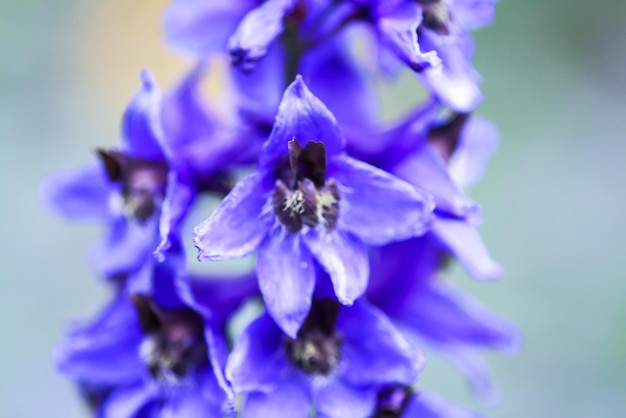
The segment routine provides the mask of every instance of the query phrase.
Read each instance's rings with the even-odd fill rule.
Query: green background
[[[499,283],[475,283],[455,268],[454,281],[483,300],[490,308],[520,325],[524,338],[522,349],[516,357],[487,356],[504,395],[497,407],[476,407],[492,417],[626,417],[626,222],[625,218],[626,142],[626,1],[504,0],[499,6],[496,24],[476,34],[476,67],[483,76],[485,100],[477,112],[499,125],[502,141],[484,180],[469,193],[483,205],[485,221],[481,231],[494,257],[506,267],[506,276]],[[138,69],[149,65],[161,81],[171,81],[185,64],[169,55],[159,39],[158,14],[165,1],[140,2],[80,0],[0,0],[0,188],[2,192],[0,248],[1,283],[0,296],[0,417],[80,417],[87,416],[70,383],[55,374],[50,356],[70,317],[86,316],[106,299],[106,288],[91,278],[87,260],[88,249],[98,237],[99,227],[65,223],[44,212],[38,201],[37,188],[45,174],[82,165],[92,158],[93,148],[117,141],[120,111],[138,86]],[[473,404],[459,373],[431,355],[421,385],[465,404]],[[414,98],[400,93],[414,90],[404,78],[406,85],[386,95],[390,114],[409,105]]]

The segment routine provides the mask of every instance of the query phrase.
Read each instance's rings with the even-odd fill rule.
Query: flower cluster
[[[463,190],[481,177],[485,164],[497,145],[497,133],[489,121],[470,115],[480,101],[479,78],[471,66],[472,45],[470,31],[491,23],[495,0],[174,0],[163,13],[163,27],[169,44],[193,58],[193,69],[164,95],[149,70],[141,72],[141,87],[124,112],[120,145],[96,151],[96,161],[83,168],[49,177],[42,186],[42,201],[63,218],[103,223],[104,235],[93,256],[94,271],[113,289],[111,301],[93,318],[73,325],[55,353],[58,370],[75,381],[97,417],[234,417],[238,405],[242,417],[365,417],[471,417],[476,415],[415,386],[425,362],[421,346],[451,361],[466,375],[476,395],[483,399],[494,393],[489,374],[478,353],[481,349],[513,350],[518,342],[517,329],[441,278],[448,260],[455,259],[478,281],[500,277],[502,269],[490,257],[476,229],[481,220],[481,209]],[[430,91],[430,98],[396,122],[384,123],[377,106],[375,78],[394,75],[405,67]],[[200,84],[214,62],[226,55],[231,60],[229,108],[217,112],[202,96]],[[194,243],[200,263],[256,256],[255,269],[237,277],[192,273],[185,254]],[[189,225],[190,211],[205,193],[222,199],[217,209],[199,225]],[[241,307],[253,299],[262,301],[263,311],[235,336],[232,318],[241,317]]]

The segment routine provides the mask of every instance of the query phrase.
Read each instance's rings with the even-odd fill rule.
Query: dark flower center
[[[439,126],[435,127],[429,129],[427,138],[429,142],[433,147],[443,158],[447,163],[456,149],[463,129],[470,116],[468,113],[456,113],[445,123]]]
[[[421,26],[441,35],[449,35],[450,31],[449,27],[450,23],[450,16],[446,6],[442,0],[417,0],[422,9],[423,15],[423,19]]]
[[[136,309],[142,329],[146,336],[141,348],[141,354],[146,363],[151,374],[155,379],[173,382],[183,378],[194,369],[209,363],[207,346],[204,337],[204,322],[201,316],[191,309],[165,310],[158,307],[147,297],[142,295],[133,295],[132,301]]]
[[[126,212],[128,217],[144,222],[148,220],[160,208],[165,195],[165,190],[167,181],[168,167],[166,161],[153,161],[140,159],[127,156],[116,150],[107,151],[99,149],[98,154],[105,166],[110,181],[121,183]]]
[[[333,370],[338,363],[340,356],[341,338],[335,331],[335,326],[339,309],[339,303],[327,298],[317,301],[313,301],[312,307],[295,340],[285,338],[285,344],[287,353],[292,363],[306,372],[313,375],[326,375]]]
[[[333,179],[326,180],[326,153],[324,144],[320,142],[308,142],[303,149],[295,138],[288,143],[289,151],[289,164],[279,164],[279,169],[276,175],[277,180],[272,200],[274,211],[279,220],[290,232],[295,233],[301,230],[305,226],[313,228],[320,224],[328,231],[334,229],[337,220],[340,196],[338,188]]]
[[[392,388],[381,391],[378,395],[377,408],[372,418],[400,418],[405,410],[407,404],[413,393],[411,387],[399,387],[397,388]]]

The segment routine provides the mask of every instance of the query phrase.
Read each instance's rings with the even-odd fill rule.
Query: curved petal
[[[363,130],[367,127],[377,126],[380,121],[379,102],[373,81],[366,74],[363,68],[356,61],[349,50],[346,37],[339,36],[322,43],[303,54],[300,64],[303,78],[312,91],[328,108],[334,115],[344,129],[346,125]]]
[[[419,72],[431,68],[438,69],[441,65],[441,60],[435,51],[422,52],[418,41],[417,30],[423,19],[421,8],[418,3],[404,2],[385,8],[388,10],[380,10],[377,25],[381,41],[387,45],[398,57],[402,61],[408,65],[412,70]]]
[[[362,387],[358,388],[344,382],[340,379],[336,379],[315,391],[315,398],[314,402],[317,410],[322,417],[335,418],[366,418],[371,417],[376,405],[376,393],[375,389]]]
[[[452,179],[445,161],[426,141],[422,141],[409,156],[404,159],[392,169],[391,173],[413,185],[431,194],[434,198],[437,209],[458,217],[469,217],[473,219],[480,218],[480,208],[477,203],[468,198],[457,184]]]
[[[452,254],[470,275],[479,280],[495,280],[502,276],[503,270],[501,266],[492,260],[475,226],[469,224],[461,220],[437,218],[432,227],[432,234],[437,237],[446,250]]]
[[[116,298],[91,320],[74,324],[61,344],[56,348],[54,356],[56,365],[60,372],[74,380],[87,384],[100,385],[118,385],[141,380],[146,369],[139,356],[139,347],[143,339],[143,335],[139,325],[135,311],[126,294],[120,291]]]
[[[254,392],[249,394],[244,404],[242,411],[242,418],[306,418],[310,416],[310,406],[311,402],[309,390],[303,379],[294,374],[285,378],[271,392]]]
[[[235,30],[246,12],[254,7],[258,3],[253,0],[221,1],[189,0],[172,0],[164,11],[162,17],[162,24],[167,42],[176,48],[203,57],[215,53],[226,52],[228,38]]]
[[[228,380],[232,385],[236,393],[255,392],[269,392],[273,390],[288,370],[288,363],[283,343],[283,334],[273,321],[267,314],[263,314],[247,326],[235,342],[227,362],[225,373]]]
[[[269,195],[270,188],[265,185],[261,174],[254,173],[239,181],[209,218],[194,228],[193,235],[194,244],[198,249],[198,260],[220,261],[230,259],[244,257],[255,251],[268,232],[272,219],[272,213],[265,208]]]
[[[462,131],[459,142],[449,161],[450,169],[450,174],[456,183],[463,188],[470,186],[482,178],[485,169],[488,161],[497,148],[499,141],[499,134],[497,129],[493,123],[481,117],[473,116],[468,121]]]
[[[275,162],[288,158],[288,148],[287,143],[295,137],[299,143],[303,147],[310,141],[323,141],[328,156],[343,152],[345,145],[345,140],[333,115],[319,99],[313,95],[304,82],[301,76],[297,76],[295,81],[286,89],[279,107],[274,126],[270,135],[263,147],[260,159],[260,167],[272,168]]]
[[[224,393],[218,385],[212,372],[208,371],[197,378],[201,383],[202,387],[183,387],[165,398],[159,417],[164,418],[191,417],[221,418],[224,417]],[[212,382],[206,382],[207,379]]]
[[[158,242],[158,237],[155,219],[149,220],[147,224],[142,224],[132,221],[128,221],[124,216],[116,220],[109,228],[103,241],[99,243],[92,255],[91,260],[94,267],[99,274],[108,278],[126,275],[140,269],[145,262],[151,261],[153,252]]]
[[[460,291],[439,281],[433,281],[430,285],[406,300],[401,310],[394,312],[394,317],[424,338],[441,344],[464,345],[476,347],[491,348],[506,351],[513,351],[519,346],[519,332],[514,325],[496,316],[486,309],[479,301]]]
[[[122,120],[122,132],[121,151],[128,156],[149,160],[160,160],[165,158],[161,146],[163,142],[163,133],[160,121],[161,92],[152,74],[147,70],[143,70],[141,74],[142,87],[132,100],[127,107]]]
[[[334,177],[339,183],[341,195],[339,210],[339,225],[357,236],[365,242],[374,245],[381,245],[394,241],[398,241],[421,235],[427,231],[431,221],[434,204],[430,195],[421,191],[388,173],[357,160],[348,157],[344,157],[334,162],[329,169],[329,176]]]
[[[434,347],[437,353],[457,367],[466,378],[473,394],[481,403],[488,405],[493,405],[499,400],[500,394],[499,388],[494,383],[488,366],[482,357],[478,354],[477,350],[467,347],[456,345],[439,345]]]
[[[54,174],[46,178],[42,183],[39,190],[40,199],[47,209],[59,216],[68,220],[74,220],[104,222],[109,221],[114,217],[111,205],[112,201],[119,192],[109,181],[102,164],[97,163],[76,170]]]
[[[234,65],[240,66],[246,71],[250,71],[255,68],[256,63],[264,57],[273,41],[283,32],[283,20],[286,14],[290,12],[296,5],[296,0],[267,0],[259,6],[247,13],[237,28],[236,32],[231,36],[228,42],[228,46]]]
[[[470,63],[473,45],[469,35],[459,35],[452,41],[447,37],[428,31],[423,31],[420,40],[423,49],[436,51],[443,63],[441,70],[427,70],[419,73],[420,79],[444,105],[458,112],[472,112],[482,100],[482,95],[478,86],[480,78]]]
[[[409,344],[392,324],[386,315],[363,300],[351,307],[340,310],[337,326],[343,337],[341,370],[344,378],[355,386],[374,385],[380,386],[387,385],[412,385],[417,378],[419,370],[424,366],[425,360],[421,351]]]
[[[369,273],[369,265],[365,245],[351,233],[337,230],[328,233],[312,230],[304,236],[304,241],[319,262],[329,274],[334,288],[335,294],[340,302],[345,305],[350,305],[366,291]]]
[[[403,412],[403,416],[409,417],[430,418],[482,418],[482,416],[450,402],[443,398],[435,394],[427,392],[421,392],[412,396],[408,402]]]
[[[162,204],[159,222],[159,228],[160,242],[154,253],[157,258],[162,262],[166,251],[172,247],[172,243],[180,234],[180,228],[197,194],[196,188],[191,180],[187,178],[180,172],[171,170],[168,175],[167,186],[165,198]]]
[[[283,227],[277,227],[260,246],[256,266],[259,283],[259,287],[269,313],[283,331],[292,338],[296,338],[298,332],[311,307],[311,300],[315,284],[315,270],[313,261],[308,249],[301,243],[299,234],[290,234]]]
[[[152,416],[157,407],[157,393],[155,385],[140,382],[133,385],[118,387],[107,397],[99,410],[98,418],[125,418],[148,417]]]

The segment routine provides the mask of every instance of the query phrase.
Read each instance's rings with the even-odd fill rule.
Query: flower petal
[[[254,392],[249,394],[244,404],[242,411],[242,418],[306,418],[310,416],[310,406],[311,402],[308,387],[299,376],[294,374],[284,378],[272,391],[264,393],[262,392]]]
[[[366,291],[369,273],[369,265],[365,245],[351,233],[337,230],[328,233],[315,230],[310,230],[304,237],[304,241],[314,255],[330,276],[334,288],[335,294],[340,302],[345,305],[350,305]]]
[[[355,386],[372,385],[412,385],[417,378],[418,372],[425,364],[422,352],[409,344],[392,324],[388,317],[379,310],[363,300],[351,307],[340,310],[337,326],[343,336],[342,355],[342,362],[343,378]]]
[[[168,175],[166,194],[161,209],[159,224],[160,243],[153,254],[161,261],[163,261],[164,255],[167,250],[172,247],[173,243],[180,234],[180,228],[197,194],[196,189],[191,179],[187,178],[183,173],[171,170]]]
[[[391,173],[413,185],[431,194],[434,198],[437,209],[458,217],[469,217],[473,219],[480,219],[480,208],[477,203],[467,197],[451,177],[447,166],[442,157],[425,141],[421,141],[410,155],[405,158],[391,170]]]
[[[236,340],[227,362],[225,373],[227,378],[231,383],[236,393],[252,392],[256,391],[267,392],[274,390],[280,379],[287,369],[288,362],[283,343],[283,334],[273,321],[268,314],[263,314],[247,326],[242,333]]]
[[[308,51],[304,54],[300,63],[303,77],[312,91],[328,108],[334,115],[344,129],[348,126],[364,130],[368,127],[377,126],[380,121],[379,102],[372,80],[368,78],[364,70],[352,56],[348,48],[347,38],[343,37],[335,37]]]
[[[482,418],[482,416],[457,405],[452,403],[441,397],[432,393],[426,392],[419,392],[411,397],[404,410],[403,416],[409,417],[430,418]]]
[[[425,233],[430,225],[434,204],[430,195],[421,191],[388,173],[357,160],[347,157],[337,158],[329,168],[329,176],[335,178],[340,185],[341,199],[339,209],[339,225],[357,236],[366,243],[374,245],[381,245],[394,241],[404,240]]]
[[[315,406],[321,417],[334,418],[343,418],[347,417],[356,418],[367,418],[371,416],[376,406],[376,391],[372,388],[357,388],[339,379],[336,379],[328,384],[318,389],[315,393]]]
[[[146,368],[141,361],[138,351],[143,337],[138,321],[136,313],[126,294],[121,291],[94,319],[74,324],[65,338],[55,351],[55,362],[61,373],[81,383],[97,385],[118,385],[140,380]]]
[[[48,210],[68,220],[74,220],[104,222],[111,220],[113,216],[111,205],[112,200],[120,192],[109,182],[103,164],[97,163],[76,170],[54,174],[48,177],[42,182],[39,193],[41,200]]]
[[[283,331],[292,338],[296,338],[298,332],[311,307],[311,300],[315,284],[315,270],[312,258],[306,246],[302,245],[298,234],[292,234],[280,227],[275,229],[260,246],[256,266],[259,282],[259,287],[269,313]]]
[[[267,211],[264,207],[269,197],[270,188],[264,182],[260,173],[254,173],[239,181],[233,189],[224,199],[212,215],[206,220],[194,228],[193,235],[194,244],[199,250],[198,257],[200,261],[208,260],[217,261],[244,257],[255,251],[268,232],[272,218],[271,211]]]
[[[258,3],[254,0],[220,1],[190,0],[173,0],[166,8],[162,16],[162,23],[167,42],[176,48],[203,57],[216,53],[225,53],[228,37],[232,34],[247,11],[251,9]]]
[[[212,372],[209,369],[198,374],[196,382],[200,387],[184,387],[171,394],[165,398],[159,417],[162,418],[195,417],[220,418],[224,417],[224,393],[216,382]]]
[[[152,416],[157,408],[157,391],[155,386],[149,383],[141,382],[135,384],[116,388],[112,393],[108,395],[98,412],[97,416],[104,418],[131,418],[145,416]],[[147,412],[152,410],[152,413]]]
[[[141,74],[142,85],[141,89],[134,97],[127,107],[122,119],[122,132],[121,151],[128,156],[149,160],[160,160],[164,158],[162,147],[163,139],[163,130],[160,122],[161,92],[152,74],[147,70],[143,70]]]
[[[342,152],[345,146],[345,140],[333,115],[319,99],[313,95],[304,82],[301,76],[298,76],[294,82],[286,89],[279,107],[274,126],[270,135],[263,147],[260,159],[260,167],[272,167],[274,163],[287,158],[288,154],[288,141],[296,138],[301,146],[305,147],[309,141],[324,141],[326,151],[329,156]]]
[[[498,0],[456,0],[450,5],[451,12],[454,16],[454,22],[464,30],[469,31],[477,30],[489,25],[492,23],[495,17],[495,6],[498,2]]]
[[[120,217],[110,226],[103,241],[99,243],[92,255],[91,260],[94,267],[100,275],[108,278],[127,275],[140,269],[145,262],[151,261],[153,252],[158,242],[158,237],[155,219],[151,219],[145,224],[129,221],[124,217]]]
[[[501,266],[492,260],[475,226],[471,225],[466,222],[459,220],[440,218],[437,219],[432,226],[432,232],[446,249],[453,255],[470,275],[479,280],[491,280],[498,279],[503,274],[503,270]]]
[[[408,65],[412,70],[419,72],[429,68],[437,68],[441,66],[441,60],[435,51],[422,52],[418,43],[417,28],[421,23],[423,18],[420,6],[416,3],[406,2],[405,2],[386,8],[388,10],[380,10],[377,25],[381,41],[387,45],[398,57],[402,61]]]
[[[231,36],[228,42],[228,46],[234,65],[239,65],[246,71],[250,71],[255,67],[256,63],[264,57],[273,41],[283,32],[283,20],[286,14],[290,12],[295,6],[297,2],[296,0],[267,0],[259,6],[247,13],[237,28],[236,32]]]
[[[444,105],[458,112],[472,112],[482,100],[482,95],[478,86],[480,78],[470,63],[473,46],[471,38],[467,35],[459,35],[452,41],[447,37],[428,31],[423,31],[420,40],[423,50],[435,51],[444,63],[441,69],[422,71],[419,75],[422,81]]]
[[[425,339],[445,344],[490,348],[506,351],[515,350],[519,344],[519,335],[517,327],[493,314],[484,307],[479,301],[456,289],[439,281],[433,281],[430,285],[406,300],[401,310],[394,313],[394,317],[401,321]]]
[[[472,116],[468,121],[462,132],[456,148],[450,159],[450,174],[456,183],[463,188],[467,187],[475,183],[482,178],[486,166],[489,159],[498,147],[499,139],[499,134],[497,129],[494,124],[483,118]]]

